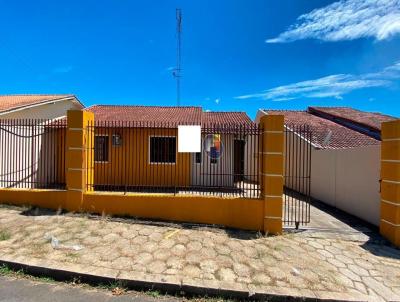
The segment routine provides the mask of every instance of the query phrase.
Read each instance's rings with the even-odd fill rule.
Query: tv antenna
[[[173,71],[173,75],[176,80],[177,98],[177,106],[180,106],[180,89],[181,69],[181,42],[182,22],[182,13],[180,8],[176,9],[176,33],[177,45],[176,62],[176,66]]]

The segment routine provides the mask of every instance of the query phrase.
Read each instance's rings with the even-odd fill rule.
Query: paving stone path
[[[345,238],[325,236],[321,233],[308,231],[273,237],[264,237],[257,233],[180,224],[152,223],[129,219],[114,219],[81,215],[58,215],[54,212],[34,211],[16,207],[0,206],[0,260],[4,260],[99,275],[130,279],[193,285],[241,290],[251,293],[256,292],[322,298],[379,301],[400,301],[400,251],[388,245],[381,240],[373,240],[367,236],[361,240],[349,240]],[[64,245],[80,244],[85,248],[79,251],[64,249],[53,249],[49,241],[45,239],[45,235],[53,235]]]

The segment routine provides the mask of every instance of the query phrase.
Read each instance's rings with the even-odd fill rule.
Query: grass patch
[[[81,282],[79,278],[74,279],[71,281],[57,281],[49,277],[43,276],[34,276],[27,273],[22,270],[14,270],[6,265],[0,265],[0,276],[6,276],[16,278],[23,278],[29,280],[46,283],[63,284],[73,286],[77,286],[83,289],[97,289],[110,291],[113,296],[117,296],[134,293],[151,297],[156,299],[169,298],[177,298],[183,301],[198,302],[239,302],[239,300],[219,297],[210,297],[206,295],[202,296],[196,296],[189,295],[187,296],[185,292],[182,292],[172,295],[155,290],[140,291],[128,290],[124,283],[125,282],[117,281],[111,282],[107,284],[101,284],[95,285]]]
[[[150,290],[146,292],[146,294],[154,298],[159,298],[161,295],[159,291],[155,290]]]
[[[0,275],[9,275],[14,272],[8,267],[9,266],[3,265],[1,266],[0,267]]]
[[[47,283],[53,283],[56,281],[55,280],[49,277],[45,276],[40,276],[38,277],[27,274],[22,270],[14,270],[9,267],[6,265],[1,265],[0,268],[0,275],[2,276],[6,276],[18,278],[25,278],[30,280],[39,281]]]
[[[5,241],[10,239],[11,238],[11,234],[7,231],[3,230],[0,230],[0,241]]]
[[[68,252],[65,254],[65,258],[61,261],[65,262],[76,263],[78,260],[80,256],[80,255],[74,252]]]
[[[56,282],[55,280],[49,277],[43,276],[39,277],[33,277],[34,278],[37,280],[48,283],[52,283]],[[32,276],[30,277],[32,278]]]
[[[116,289],[125,289],[125,286],[123,282],[119,281],[114,281],[107,284],[99,284],[98,287],[104,289],[108,290],[113,291]]]
[[[79,258],[79,254],[71,252],[68,252],[65,256],[72,259],[76,259]]]

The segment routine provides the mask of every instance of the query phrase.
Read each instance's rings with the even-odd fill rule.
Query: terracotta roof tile
[[[311,114],[305,111],[275,110],[264,110],[269,114],[281,114],[285,116],[285,124],[288,128],[292,125],[298,126],[301,125],[309,125],[312,135],[312,142],[317,148],[326,149],[338,149],[360,147],[380,144],[380,141],[345,127],[331,121]]]
[[[149,127],[153,125],[162,125],[166,127],[176,127],[177,124],[197,124],[201,117],[201,107],[180,107],[146,106],[135,106],[113,105],[95,105],[84,109],[94,113],[96,121],[103,122],[109,121],[120,122],[127,122],[147,124]]]
[[[385,115],[380,113],[368,112],[362,111],[347,107],[309,107],[309,111],[314,111],[324,113],[334,117],[342,119],[364,126],[380,131],[381,127],[381,123],[389,121],[396,119],[396,117]]]
[[[249,117],[245,112],[203,112],[202,115],[202,124],[207,125],[217,124],[232,125],[249,125],[253,124],[253,123]]]
[[[220,124],[230,125],[249,124],[253,123],[252,122],[245,112],[203,112],[201,107],[190,107],[182,106],[178,107],[160,106],[145,106],[99,105],[95,105],[84,109],[94,113],[95,117],[95,121],[104,122],[126,122],[135,123],[135,125],[150,127],[155,126],[160,126],[170,128],[178,125],[203,124],[201,125]]]
[[[43,103],[49,101],[56,100],[68,97],[73,97],[73,95],[0,95],[0,112],[3,112],[20,108],[27,106]]]

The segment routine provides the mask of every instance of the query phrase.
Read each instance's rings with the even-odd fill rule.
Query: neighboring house
[[[66,115],[67,110],[78,110],[84,108],[84,105],[73,95],[0,95],[0,119],[53,119],[62,117]]]
[[[201,107],[124,106],[118,106],[96,105],[85,109],[94,113],[96,127],[94,142],[95,149],[94,184],[95,188],[111,190],[113,186],[117,190],[124,186],[131,190],[158,187],[169,187],[178,186],[182,188],[215,188],[219,187],[228,188],[234,187],[236,183],[243,181],[256,181],[255,173],[256,169],[255,155],[257,134],[250,134],[248,130],[257,127],[244,112],[204,112]],[[179,153],[177,146],[179,138],[177,129],[179,125],[200,125],[202,129],[202,153]]]
[[[312,134],[311,147],[311,196],[316,199],[354,215],[375,225],[379,225],[380,203],[380,135],[381,123],[392,120],[397,118],[377,113],[365,112],[346,107],[310,107],[305,111],[284,110],[280,111],[272,110],[261,110],[257,113],[256,122],[265,114],[284,114],[286,131],[290,131],[291,126],[302,125],[308,125]],[[286,187],[295,189],[295,184],[290,184],[290,177],[286,184]],[[286,150],[290,149],[289,143],[297,144],[288,140],[286,144]],[[301,135],[297,135],[297,140],[305,141]],[[286,157],[291,156],[286,153]],[[303,166],[308,166],[308,162]]]
[[[63,150],[65,136],[58,135],[59,131],[55,126],[49,127],[51,122],[65,116],[68,110],[79,110],[85,106],[73,95],[2,95],[0,99],[0,159],[0,187],[20,187],[31,188],[39,188],[48,183],[48,179],[58,179],[51,186],[55,187],[63,186],[64,171]]]

